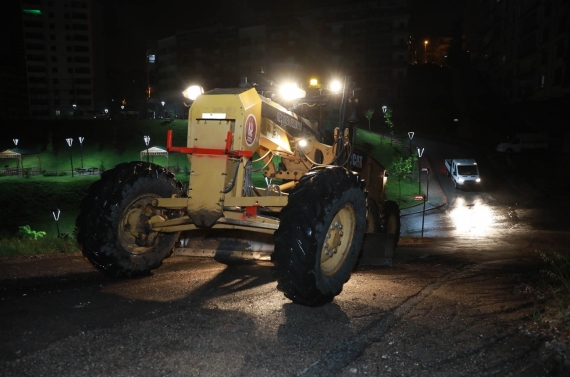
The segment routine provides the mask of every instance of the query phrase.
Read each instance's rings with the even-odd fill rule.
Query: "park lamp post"
[[[410,153],[410,157],[412,154],[412,140],[414,136],[414,132],[408,132],[409,141],[410,141],[409,145]]]
[[[56,225],[58,236],[59,238],[60,236],[60,232],[58,222],[60,215],[60,209],[57,209],[52,211],[52,214],[54,218]]]
[[[383,107],[382,105],[382,110],[385,115],[386,113],[388,109],[388,108],[385,104]],[[381,146],[383,141],[382,133],[381,131],[381,136],[380,141],[381,139]],[[383,127],[380,128],[383,129]]]
[[[149,163],[149,150],[150,136],[146,135],[145,134],[144,139],[145,143],[147,147],[147,163]]]
[[[165,101],[161,101],[161,104],[163,108],[163,117],[165,117]]]
[[[424,233],[424,229],[425,211],[426,203],[429,197],[429,168],[422,168],[421,171],[426,173],[426,195],[423,196],[423,206],[422,225],[421,236],[423,239]]]
[[[417,150],[418,158],[418,194],[421,194],[421,167],[420,160],[419,160],[422,156],[424,152],[424,148],[421,148],[421,150],[418,146]]]
[[[430,169],[428,168],[422,168],[421,171],[426,174],[427,178],[426,185],[426,201],[430,200],[429,199],[429,181]]]
[[[83,159],[82,144],[84,140],[84,137],[80,137],[82,136],[78,137],[80,144],[81,161],[81,168],[84,168]]]
[[[74,176],[73,166],[72,157],[72,153],[71,148],[73,140],[72,138],[67,138],[66,141],[69,147],[70,154],[70,158],[71,172],[73,178]]]

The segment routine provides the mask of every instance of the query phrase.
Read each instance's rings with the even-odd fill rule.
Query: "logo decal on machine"
[[[257,124],[255,116],[253,114],[249,114],[247,118],[245,124],[245,141],[247,145],[247,146],[251,147],[254,143],[256,139],[257,133]]]

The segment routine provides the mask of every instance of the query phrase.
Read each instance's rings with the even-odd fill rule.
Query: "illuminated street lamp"
[[[69,152],[70,150],[70,161],[72,177],[74,177],[73,164],[72,159],[72,155],[71,148],[73,140],[72,138],[67,138],[66,140],[69,147],[70,147]]]
[[[80,144],[81,161],[81,168],[84,168],[83,161],[82,144],[84,140],[84,137],[80,137],[82,136],[78,137]]]
[[[424,58],[426,64],[427,62],[427,48],[428,40],[425,40],[424,43]]]
[[[414,132],[408,132],[408,134],[410,142],[409,146],[410,152],[410,157],[412,154],[412,140],[414,136]]]
[[[421,150],[418,146],[417,150],[418,158],[418,194],[421,194],[421,166],[419,158],[421,158],[424,152],[424,148],[421,148]]]
[[[165,117],[165,107],[164,109],[165,105],[165,101],[161,101],[161,104],[163,108],[163,117]]]
[[[150,142],[150,136],[146,135],[145,134],[144,139],[145,143],[147,147],[147,163],[149,163],[149,151],[148,147]]]
[[[388,110],[388,106],[384,105],[383,107],[382,105],[382,110],[384,114],[386,114]],[[382,145],[383,139],[383,137],[380,138],[381,142],[381,146]],[[382,133],[381,131],[381,136],[382,134]],[[382,128],[380,129],[382,130]]]
[[[58,209],[52,211],[52,214],[54,218],[56,225],[58,236],[59,238],[60,236],[60,232],[58,222],[60,215],[60,210]]]

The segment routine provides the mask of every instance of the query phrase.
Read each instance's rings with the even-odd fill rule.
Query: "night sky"
[[[149,40],[162,38],[172,35],[178,30],[187,30],[208,24],[207,18],[221,22],[233,19],[241,9],[247,15],[249,10],[269,8],[278,13],[283,7],[293,8],[301,14],[304,8],[313,5],[332,4],[335,0],[293,0],[283,4],[277,4],[263,0],[210,0],[206,1],[186,0],[163,0],[156,2],[142,2],[138,0],[101,0],[103,7],[105,24],[104,29],[107,42],[106,51],[108,67],[120,71],[144,69],[144,57]],[[462,0],[412,0],[412,12],[410,22],[411,35],[420,39],[450,35],[458,30],[460,24]]]

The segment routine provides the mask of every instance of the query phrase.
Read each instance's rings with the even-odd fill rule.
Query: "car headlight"
[[[464,179],[463,178],[459,178],[458,182],[461,183],[465,182],[464,181]]]
[[[479,178],[477,178],[476,181],[478,183],[482,180]]]

